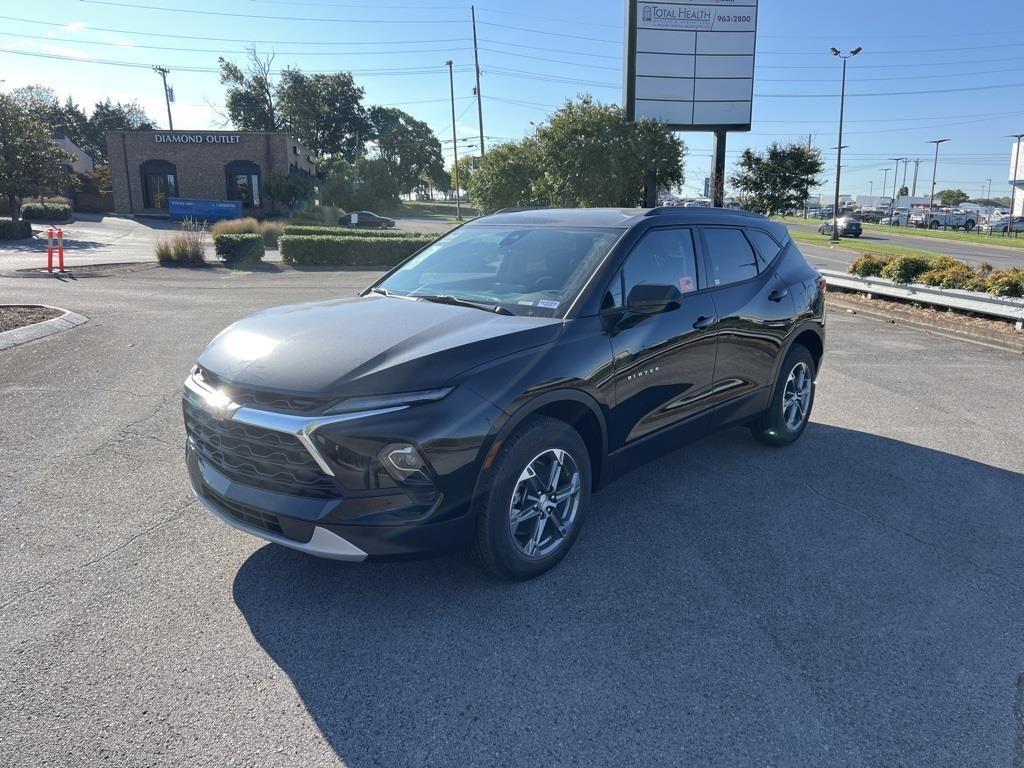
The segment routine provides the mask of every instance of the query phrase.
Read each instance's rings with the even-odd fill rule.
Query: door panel
[[[614,358],[616,405],[610,428],[610,447],[614,449],[684,420],[709,407],[715,362],[717,326],[714,303],[707,291],[699,291],[698,259],[692,232],[689,228],[663,228],[649,231],[631,253],[619,274],[619,286],[613,286],[608,297],[613,308],[606,316],[611,325],[611,341]],[[639,282],[677,286],[683,294],[681,307],[655,316],[630,316],[622,307],[631,287]]]
[[[704,228],[703,237],[708,271],[718,282],[711,292],[719,320],[716,365],[714,376],[715,402],[721,403],[763,390],[766,395],[773,382],[778,358],[788,332],[794,321],[794,306],[789,287],[754,251],[739,228]]]

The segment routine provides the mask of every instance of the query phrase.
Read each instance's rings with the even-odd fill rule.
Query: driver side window
[[[698,290],[697,262],[692,232],[689,228],[654,229],[648,232],[629,255],[620,274],[620,280],[614,281],[605,300],[605,308],[622,306],[631,289],[641,283],[675,286],[683,294]]]

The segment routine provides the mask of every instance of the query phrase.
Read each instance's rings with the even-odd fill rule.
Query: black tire
[[[584,523],[589,506],[592,473],[588,450],[581,436],[565,422],[545,417],[533,417],[526,420],[505,442],[491,468],[483,473],[475,506],[477,514],[477,530],[472,546],[473,554],[479,563],[497,577],[517,581],[531,579],[553,568],[571,548]],[[555,537],[554,522],[540,523],[542,530],[549,531],[557,544],[549,553],[532,557],[527,555],[515,538],[511,519],[514,497],[518,492],[521,476],[529,465],[553,449],[564,451],[574,462],[579,478],[579,490],[574,513],[565,535]]]
[[[780,371],[768,409],[751,426],[752,433],[756,439],[768,445],[779,446],[789,445],[799,439],[809,421],[814,402],[816,369],[812,354],[802,345],[794,345],[787,354]],[[802,421],[794,428],[785,420],[783,404],[790,375],[801,365],[805,366],[809,380],[809,397],[803,413]]]
[[[976,224],[975,222],[968,220],[965,224],[964,228],[965,232],[971,232],[975,228]]]
[[[936,221],[932,221],[929,225],[929,229],[934,230],[936,230],[940,228],[940,224]]]

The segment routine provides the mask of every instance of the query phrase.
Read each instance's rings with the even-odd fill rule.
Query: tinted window
[[[652,230],[644,237],[629,256],[623,268],[625,294],[627,298],[631,287],[641,283],[672,285],[678,288],[682,294],[698,290],[695,252],[691,230],[687,229]]]
[[[711,286],[722,286],[750,279],[758,274],[756,258],[751,246],[741,230],[730,228],[707,228],[703,231],[708,246],[709,266],[711,271],[710,282]]]
[[[748,238],[754,246],[757,257],[761,268],[773,261],[781,249],[774,239],[767,234],[759,230],[755,230],[751,229],[746,231]]]

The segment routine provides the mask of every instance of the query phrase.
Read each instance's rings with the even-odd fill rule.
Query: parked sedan
[[[429,245],[358,295],[262,311],[231,326],[210,342],[185,382],[186,461],[193,490],[214,516],[242,531],[309,554],[346,561],[403,557],[467,547],[490,572],[507,579],[528,579],[550,569],[570,550],[589,514],[591,494],[638,463],[671,455],[662,470],[684,475],[698,470],[675,450],[715,430],[743,425],[768,446],[785,446],[798,440],[809,422],[824,349],[824,281],[795,246],[786,227],[758,215],[717,209],[664,207],[652,209],[583,209],[506,212],[476,219]],[[628,511],[639,536],[664,535],[645,527],[643,505]]]
[[[860,221],[852,217],[843,216],[837,220],[837,229],[841,237],[850,237],[859,238],[862,233],[862,226]],[[831,235],[833,230],[833,224],[832,220],[826,220],[819,226],[818,231],[820,234]]]
[[[990,233],[1024,232],[1024,216],[1014,216],[1011,230],[1010,217],[1005,217],[994,221],[982,228],[983,232]]]
[[[390,229],[395,226],[395,220],[367,211],[356,211],[345,215],[339,219],[339,223],[346,226],[351,226],[361,228]]]

